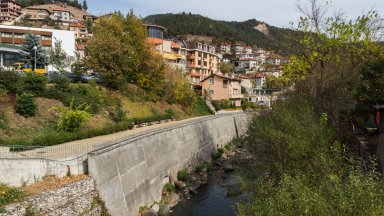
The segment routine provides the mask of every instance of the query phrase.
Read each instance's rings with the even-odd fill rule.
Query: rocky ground
[[[75,178],[75,181],[71,182],[68,184],[60,185],[64,180],[57,181],[57,180],[47,184],[35,185],[29,188],[30,192],[35,193],[35,195],[29,196],[22,202],[11,204],[5,207],[0,214],[0,215],[25,216],[25,215],[32,216],[57,216],[55,215],[67,216],[80,215],[85,216],[108,215],[108,213],[103,202],[100,198],[98,193],[95,187],[95,183],[93,179],[89,177],[84,177],[81,179]]]

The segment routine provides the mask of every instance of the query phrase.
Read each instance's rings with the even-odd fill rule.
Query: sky
[[[301,14],[297,11],[296,4],[305,2],[308,0],[217,0],[107,0],[86,0],[89,8],[88,11],[95,15],[100,15],[117,10],[124,12],[133,9],[134,13],[142,17],[155,14],[189,12],[202,15],[216,20],[237,21],[243,21],[251,19],[262,21],[274,26],[281,27],[289,27],[291,21],[296,23]],[[384,0],[332,0],[328,11],[331,14],[341,11],[349,18],[354,18],[373,9],[379,12],[380,15],[384,17]],[[325,2],[325,0],[318,0],[321,2]]]

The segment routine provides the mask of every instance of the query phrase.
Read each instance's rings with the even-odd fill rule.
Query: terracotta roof
[[[55,11],[59,11],[66,12],[70,12],[70,10],[65,8],[56,8],[52,10]]]
[[[225,75],[216,73],[217,74],[212,74],[209,76],[200,81],[200,82],[204,82],[206,80],[210,78],[214,78],[212,77],[217,76],[224,79],[228,79],[234,81],[232,80],[237,81],[241,81],[241,79],[236,77],[232,77],[226,76]]]
[[[158,38],[147,38],[147,41],[152,44],[158,45],[163,43],[163,40]]]
[[[171,43],[171,47],[176,49],[180,49],[180,45],[177,43],[172,41]]]

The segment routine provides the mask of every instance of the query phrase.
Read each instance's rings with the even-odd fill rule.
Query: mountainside
[[[166,27],[168,30],[168,36],[173,36],[182,37],[187,34],[198,35],[211,36],[215,38],[213,42],[216,43],[223,41],[236,42],[241,41],[250,45],[277,51],[278,52],[284,54],[289,54],[294,53],[298,46],[295,38],[299,37],[299,32],[288,29],[274,27],[262,22],[253,19],[242,22],[217,21],[200,15],[182,12],[178,14],[160,14],[147,16],[144,20],[148,22]]]
[[[48,4],[57,3],[61,3],[74,7],[81,9],[82,9],[82,6],[79,1],[75,0],[16,0],[16,2],[20,3],[22,7],[26,7],[36,5]]]

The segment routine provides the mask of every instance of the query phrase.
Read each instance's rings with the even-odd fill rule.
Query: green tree
[[[223,61],[220,65],[220,71],[225,74],[226,73],[230,73],[234,72],[234,65],[230,63],[224,62]]]
[[[118,88],[127,82],[135,84],[148,91],[152,91],[156,92],[160,86],[158,85],[164,78],[163,70],[164,66],[162,59],[152,48],[146,41],[147,37],[146,31],[141,20],[130,11],[127,16],[117,13],[108,17],[101,17],[93,28],[94,37],[91,41],[86,50],[87,55],[86,60],[88,66],[100,72],[102,76],[106,81],[107,85],[114,88]]]
[[[25,35],[25,41],[21,46],[22,50],[20,52],[23,61],[27,63],[32,65],[33,70],[35,70],[35,63],[38,65],[46,65],[48,61],[48,59],[41,46],[39,36],[30,33]]]
[[[67,54],[62,48],[62,41],[60,40],[56,40],[55,38],[54,46],[53,50],[52,50],[49,58],[49,62],[57,69],[60,71],[64,71],[67,66],[68,68],[69,64],[67,60],[66,61],[67,55]]]
[[[84,11],[85,9],[85,12],[88,8],[86,0],[83,0],[83,4],[82,7]]]

